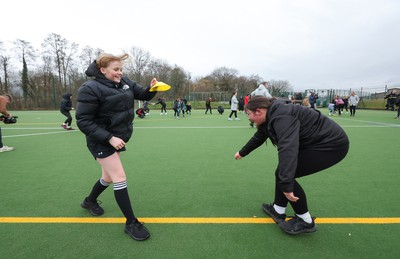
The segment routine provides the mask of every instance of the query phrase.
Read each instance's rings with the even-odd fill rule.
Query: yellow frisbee
[[[158,91],[156,92],[161,92],[170,90],[171,86],[163,82],[159,82],[161,81],[157,82],[152,88],[151,87],[149,91],[151,92]]]

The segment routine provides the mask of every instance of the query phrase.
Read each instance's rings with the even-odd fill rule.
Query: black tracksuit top
[[[338,149],[348,145],[349,141],[347,135],[339,125],[329,118],[323,115],[317,110],[302,106],[293,104],[289,102],[281,100],[275,100],[268,110],[266,122],[260,126],[255,134],[238,153],[243,157],[262,145],[269,138],[273,144],[277,146],[278,152],[279,166],[278,164],[280,183],[284,186],[290,185],[294,178],[296,173],[298,153],[302,150],[309,150],[330,151]]]

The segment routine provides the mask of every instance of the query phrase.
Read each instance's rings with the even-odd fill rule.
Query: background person
[[[253,136],[234,156],[237,161],[259,147],[269,139],[278,151],[278,166],[275,172],[275,196],[273,204],[263,204],[262,208],[279,226],[285,232],[291,234],[297,234],[311,232],[315,232],[317,228],[314,219],[310,215],[305,192],[297,180],[298,178],[316,173],[337,164],[346,156],[349,148],[349,140],[343,129],[332,120],[323,115],[319,111],[298,105],[294,105],[289,101],[277,100],[259,96],[252,97],[247,106],[247,112],[249,119],[257,124],[257,131]],[[289,202],[295,213],[294,217],[286,222],[286,207]]]
[[[269,86],[268,83],[269,82],[263,81],[258,87],[258,88],[253,91],[250,95],[250,99],[254,96],[263,96],[268,98],[272,98],[272,97],[267,88]],[[254,127],[254,123],[252,122],[250,122],[250,126],[253,127]]]
[[[335,96],[333,100],[333,101],[335,104],[335,110],[338,111],[338,115],[340,116],[343,110],[344,105],[344,101],[338,96],[340,95],[335,95]]]
[[[391,111],[394,111],[395,109],[395,105],[396,95],[392,90],[391,93],[390,93],[383,98],[386,99],[387,99],[386,110],[391,109]]]
[[[250,94],[247,94],[244,98],[244,109],[245,109],[248,102],[250,98]]]
[[[348,98],[350,97],[346,96],[342,96],[344,97],[342,99],[344,103],[343,107],[346,111],[347,115],[348,113],[349,104],[348,101],[349,103]]]
[[[210,96],[206,101],[206,109],[205,113],[206,115],[209,110],[211,115],[212,114],[212,110],[211,103],[212,99]]]
[[[396,115],[395,119],[400,119],[400,93],[396,95],[395,105],[398,107],[397,112],[397,117]]]
[[[63,115],[67,117],[66,119],[61,126],[62,127],[67,130],[73,130],[72,126],[71,128],[72,118],[70,112],[72,108],[72,100],[71,102],[72,94],[70,93],[66,93],[62,95],[62,100],[60,106],[60,111]]]
[[[260,95],[268,98],[272,98],[272,97],[267,88],[269,86],[268,83],[269,82],[264,81],[251,93],[251,97],[256,96],[260,96]]]
[[[120,153],[126,150],[125,145],[130,140],[133,129],[133,121],[135,113],[134,104],[134,99],[141,100],[149,100],[155,96],[156,92],[149,91],[158,81],[154,78],[151,82],[149,87],[145,88],[123,76],[122,72],[123,62],[130,56],[127,54],[116,56],[109,54],[102,54],[86,69],[86,75],[95,78],[86,82],[78,90],[76,117],[78,127],[86,136],[87,146],[90,152],[100,165],[102,170],[101,178],[95,183],[89,195],[82,202],[81,206],[89,211],[93,216],[99,216],[104,213],[104,209],[100,207],[97,201],[98,196],[112,183],[117,204],[126,218],[125,231],[129,236],[136,240],[144,240],[150,237],[150,233],[136,217],[132,208],[128,192],[126,175],[120,159]]]
[[[318,98],[318,95],[313,92],[312,92],[308,98],[309,102],[310,108],[315,109],[315,105]]]
[[[356,108],[358,104],[359,100],[359,98],[353,90],[352,92],[349,98],[348,97],[348,101],[350,108],[350,116],[353,116],[354,117],[356,112]]]
[[[235,92],[237,91],[233,92],[230,102],[231,108],[230,106],[231,111],[230,116],[229,114],[228,120],[232,120],[232,115],[236,116],[235,117],[235,120],[240,120],[237,116],[238,101],[237,96],[237,92]]]
[[[155,105],[160,104],[161,104],[161,110],[160,115],[167,115],[167,113],[165,99],[161,98],[158,98],[158,100],[155,104]]]
[[[4,95],[0,95],[0,113],[4,115],[5,117],[12,118],[12,115],[8,112],[6,107],[8,103],[12,103],[12,99],[11,95],[7,94]],[[1,126],[0,128],[0,152],[5,152],[12,151],[16,148],[3,145],[2,139]]]
[[[241,96],[240,95],[238,102],[238,111],[244,113],[244,98]]]

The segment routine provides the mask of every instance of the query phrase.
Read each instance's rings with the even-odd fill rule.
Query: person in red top
[[[247,94],[244,98],[244,105],[246,109],[246,105],[248,104],[250,98],[250,94]]]

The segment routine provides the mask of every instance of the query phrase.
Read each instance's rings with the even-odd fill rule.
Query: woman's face
[[[257,125],[260,125],[266,122],[266,114],[267,110],[263,108],[264,109],[257,109],[254,111],[247,110],[247,113],[249,120]]]
[[[112,63],[111,61],[107,67],[101,67],[100,70],[105,76],[108,79],[117,83],[120,83],[122,76],[122,62],[120,61],[113,61]]]

